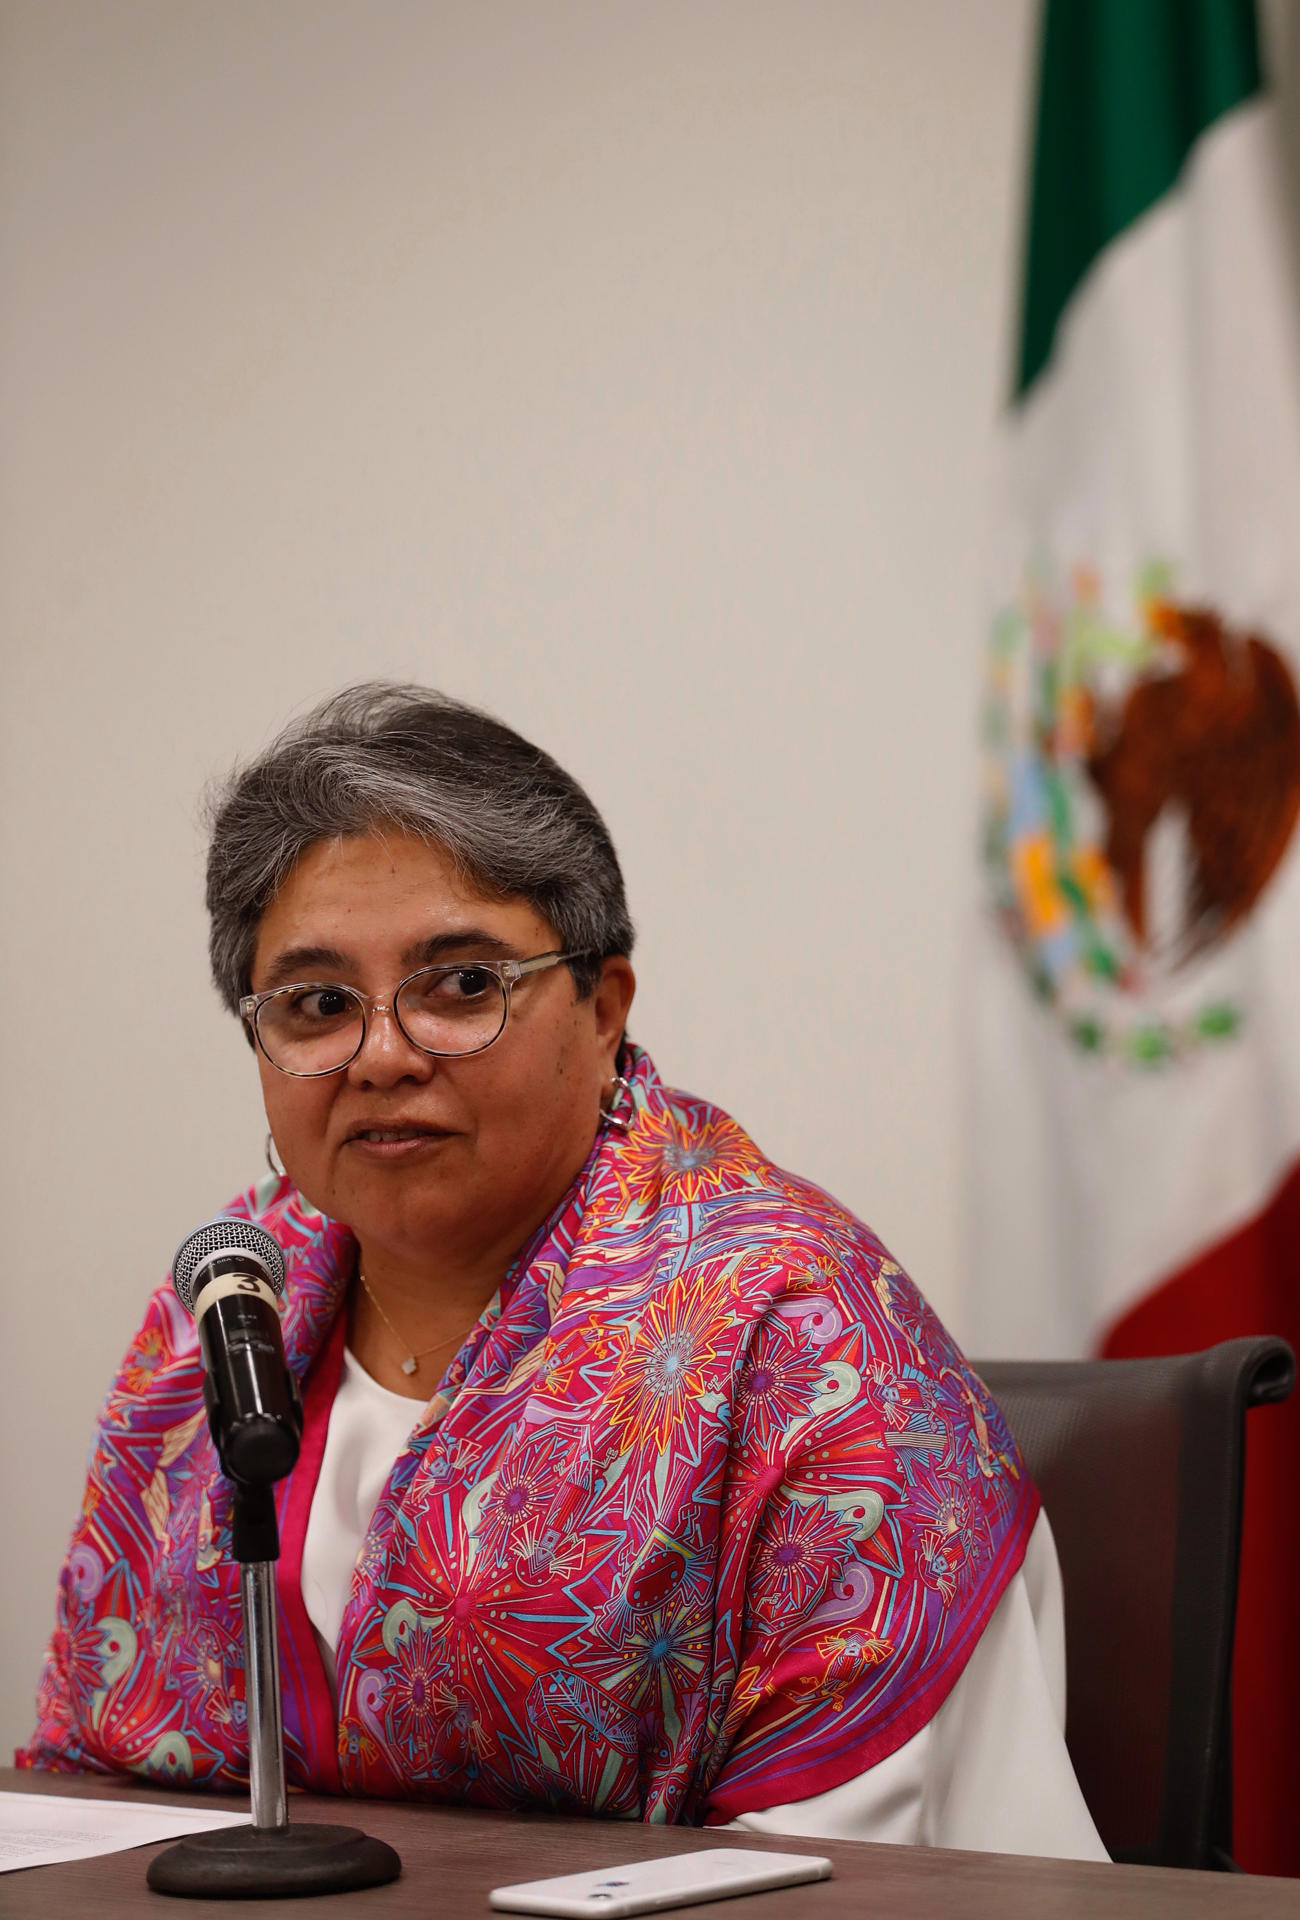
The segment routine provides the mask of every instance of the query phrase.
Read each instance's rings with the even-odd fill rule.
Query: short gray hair
[[[217,989],[232,1012],[251,987],[251,971],[261,919],[303,852],[318,842],[390,829],[411,833],[445,849],[462,875],[491,897],[522,896],[555,928],[563,951],[584,956],[569,963],[579,996],[593,992],[604,957],[631,954],[634,937],[618,860],[605,823],[581,787],[552,758],[499,721],[446,695],[415,685],[371,681],[343,690],[285,729],[264,753],[236,771],[207,804],[210,832],[206,898],[210,919],[210,959]]]

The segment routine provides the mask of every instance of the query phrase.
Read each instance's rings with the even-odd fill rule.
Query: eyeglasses
[[[550,952],[519,961],[463,963],[422,968],[400,980],[388,1002],[374,1000],[353,987],[335,983],[297,983],[242,997],[238,1008],[263,1056],[278,1070],[293,1077],[319,1077],[343,1070],[357,1057],[364,1044],[370,1015],[390,1012],[404,1037],[414,1048],[437,1058],[459,1058],[483,1052],[501,1036],[508,1018],[513,987],[525,977],[586,956],[582,954]]]

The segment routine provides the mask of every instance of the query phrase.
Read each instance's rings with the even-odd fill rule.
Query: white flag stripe
[[[1063,575],[1084,565],[1096,576],[1104,615],[1120,629],[1140,625],[1134,583],[1153,560],[1169,564],[1177,603],[1211,605],[1231,627],[1261,630],[1300,672],[1300,378],[1269,104],[1257,98],[1227,114],[1202,136],[1178,184],[1100,256],[1064,316],[1053,360],[1007,423],[995,589],[1000,606],[1023,593],[1027,571],[1044,558]],[[1148,1067],[1081,1051],[1058,1007],[1034,1000],[1022,959],[999,926],[983,928],[977,947],[975,1228],[977,1341],[984,1352],[1062,1354],[1084,1351],[1118,1312],[1258,1210],[1300,1150],[1300,858],[1294,844],[1242,930],[1203,957],[1161,978],[1161,1014],[1176,1026],[1211,1004],[1243,1009],[1239,1034]]]

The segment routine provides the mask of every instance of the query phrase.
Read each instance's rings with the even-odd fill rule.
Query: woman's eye
[[[467,1000],[482,996],[494,984],[492,975],[483,967],[465,967],[442,977],[438,984],[438,992],[444,996],[459,1000]]]
[[[290,1011],[293,1017],[305,1023],[322,1023],[336,1020],[346,1015],[352,1008],[352,997],[337,987],[320,987],[305,991],[291,997]]]
[[[412,1011],[422,1008],[430,1012],[446,1013],[464,1009],[481,1000],[497,987],[495,976],[482,966],[467,966],[431,972],[413,981],[403,992],[403,1003]]]
[[[425,1019],[436,1022],[480,1016],[499,999],[501,989],[495,973],[483,966],[466,965],[432,970],[414,977],[403,986],[399,998],[401,1015],[416,1020]]]

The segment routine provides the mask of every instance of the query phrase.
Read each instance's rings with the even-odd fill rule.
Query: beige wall
[[[263,1129],[250,1060],[206,983],[196,800],[203,783],[330,687],[367,674],[411,675],[495,708],[587,782],[621,846],[641,935],[637,1031],[671,1078],[727,1104],[773,1154],[831,1187],[872,1221],[961,1328],[961,939],[972,890],[974,733],[988,429],[999,395],[1031,17],[1025,0],[28,0],[0,8],[0,576],[4,623],[5,1207],[1,1748],[21,1734],[96,1401],[178,1237],[260,1170]]]

